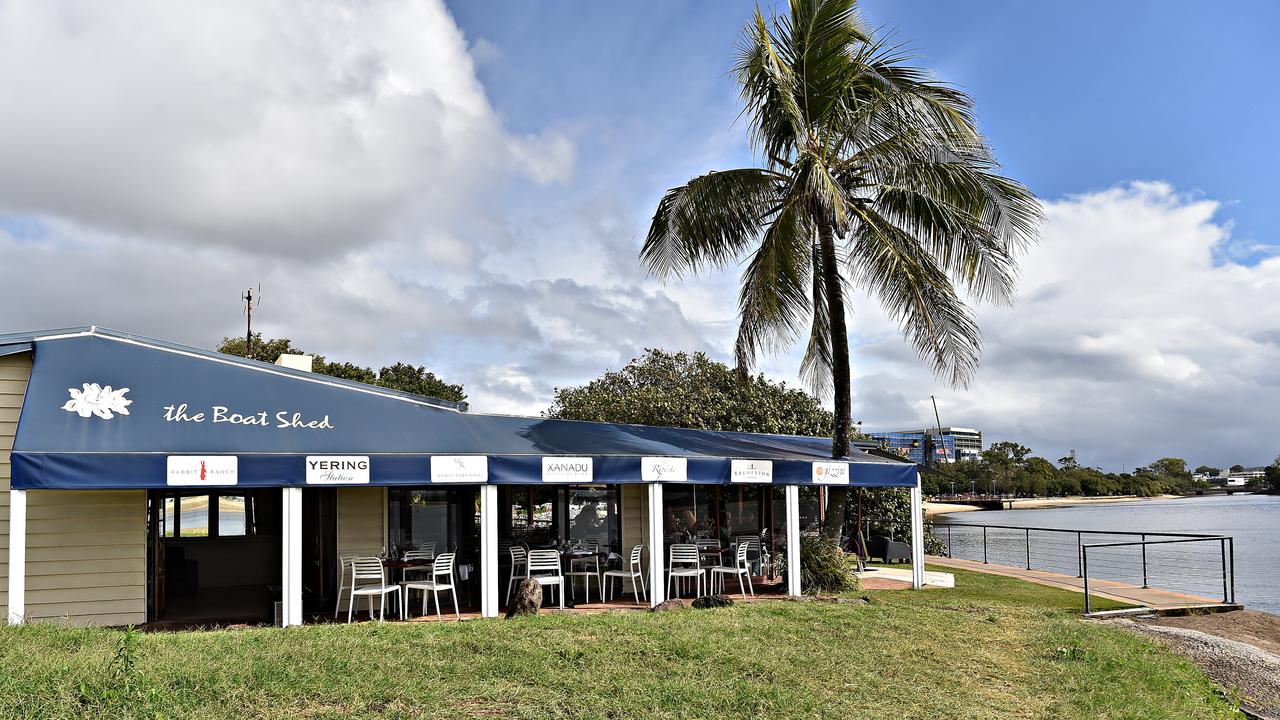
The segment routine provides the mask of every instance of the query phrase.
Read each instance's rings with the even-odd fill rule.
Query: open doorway
[[[149,492],[148,622],[166,624],[259,623],[272,621],[274,604],[279,598],[281,579],[281,492],[277,489],[231,489],[184,491],[157,490]]]

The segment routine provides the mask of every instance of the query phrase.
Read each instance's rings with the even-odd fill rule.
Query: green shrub
[[[831,593],[855,592],[861,589],[856,573],[857,565],[855,556],[844,552],[834,540],[819,536],[802,536],[800,546],[801,572],[801,584],[804,592],[814,594],[822,592]],[[785,554],[780,553],[777,562],[783,573],[787,572]]]

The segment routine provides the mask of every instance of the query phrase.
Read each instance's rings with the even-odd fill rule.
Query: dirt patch
[[[1144,621],[1144,624],[1191,629],[1230,639],[1257,647],[1280,656],[1280,616],[1258,611],[1243,610],[1233,612],[1191,615],[1179,617],[1161,617],[1154,620]]]

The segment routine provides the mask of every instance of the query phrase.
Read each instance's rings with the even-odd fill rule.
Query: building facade
[[[10,623],[49,619],[90,625],[270,620],[275,612],[286,626],[343,607],[343,564],[353,556],[398,558],[407,549],[455,553],[463,601],[486,617],[497,617],[511,569],[508,547],[591,547],[602,556],[643,548],[651,604],[662,601],[667,548],[699,538],[745,538],[798,567],[801,497],[829,485],[912,488],[915,525],[921,521],[919,483],[914,466],[853,449],[847,461],[830,461],[830,439],[732,433],[475,414],[439,401],[98,328],[0,335],[0,610]],[[913,576],[923,584],[923,548],[917,546]],[[798,573],[786,577],[785,593],[800,593]]]
[[[944,427],[868,433],[872,438],[880,442],[883,448],[894,452],[918,464],[932,464],[938,462],[951,462],[977,459],[984,448],[981,430],[956,427]]]

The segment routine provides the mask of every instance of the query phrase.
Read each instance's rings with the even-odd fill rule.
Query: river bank
[[[1097,505],[1163,499],[1180,499],[1185,496],[1165,494],[1151,497],[1129,496],[1074,496],[1055,498],[1019,498],[1012,501],[1014,510],[1058,508],[1088,505]],[[931,501],[924,501],[925,516],[933,517],[950,513],[977,511],[985,509],[974,505]]]

